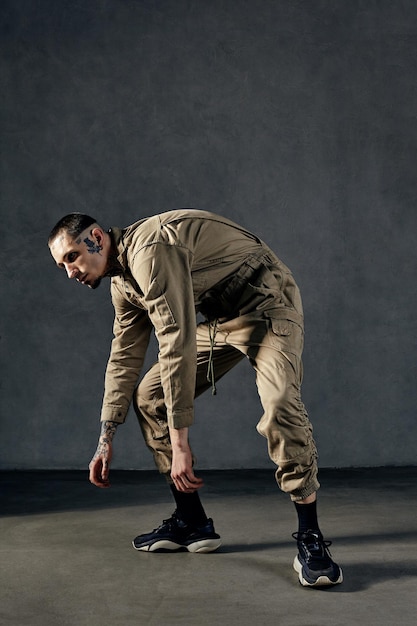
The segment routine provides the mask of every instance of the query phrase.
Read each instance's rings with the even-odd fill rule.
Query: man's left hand
[[[178,430],[170,429],[173,456],[172,460],[171,477],[177,490],[181,492],[191,493],[203,487],[203,480],[194,475],[192,453],[188,441],[188,429],[183,428]]]

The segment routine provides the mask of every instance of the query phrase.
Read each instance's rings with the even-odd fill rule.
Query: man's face
[[[107,262],[107,253],[103,251],[104,232],[99,228],[92,227],[85,230],[74,240],[65,232],[59,233],[55,239],[51,242],[50,249],[52,255],[58,267],[66,270],[68,278],[73,278],[82,284],[94,289],[98,287],[106,270]]]

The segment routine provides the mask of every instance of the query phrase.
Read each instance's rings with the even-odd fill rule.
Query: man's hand
[[[105,488],[110,487],[109,477],[110,463],[112,455],[112,443],[102,444],[99,443],[97,449],[89,465],[89,479],[91,483],[98,487]]]
[[[110,464],[112,457],[112,439],[116,431],[118,424],[115,422],[105,421],[102,425],[102,430],[99,439],[97,449],[89,465],[89,479],[91,483],[100,488],[106,488],[110,487],[109,476]]]
[[[171,477],[177,490],[186,493],[191,493],[199,489],[203,486],[203,480],[195,476],[193,469],[193,463],[191,450],[188,441],[188,428],[176,429],[170,429],[170,432],[173,456],[172,460]]]

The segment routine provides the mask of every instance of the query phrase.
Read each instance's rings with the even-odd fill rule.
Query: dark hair
[[[50,233],[48,240],[48,244],[51,244],[54,239],[62,232],[65,232],[74,239],[87,228],[96,222],[95,218],[81,213],[70,213],[59,220]]]

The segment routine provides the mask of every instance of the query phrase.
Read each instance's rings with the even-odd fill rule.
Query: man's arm
[[[197,365],[196,330],[196,316],[191,267],[192,254],[184,245],[170,245],[170,240],[167,234],[159,233],[160,239],[159,243],[147,246],[135,255],[132,264],[132,272],[143,293],[143,301],[155,330],[156,337],[159,345],[159,364],[172,448],[172,458],[171,477],[176,488],[183,492],[193,492],[203,486],[203,481],[195,476],[193,469],[193,459],[188,440],[188,427],[193,423],[196,369]]]
[[[134,306],[124,299],[122,287],[112,282],[111,291],[115,314],[113,330],[114,334],[106,370],[104,395],[101,414],[101,432],[96,451],[89,465],[90,473],[89,478],[91,483],[102,488],[109,487],[109,467],[112,456],[112,440],[118,425],[124,422],[131,400],[134,387],[136,383],[144,360],[152,326],[145,311]]]
[[[115,314],[113,328],[113,338],[105,375],[104,392],[101,415],[101,421],[113,421],[119,423],[124,423],[131,401],[133,392],[142,368],[149,342],[152,326],[147,313],[144,309],[139,308],[126,300],[123,284],[113,279],[111,286],[111,295]]]
[[[90,482],[98,487],[105,488],[110,487],[109,476],[110,464],[112,456],[112,440],[119,424],[117,422],[109,421],[102,422],[101,430],[96,451],[89,465],[90,472],[89,477]]]
[[[161,379],[167,413],[168,425],[176,429],[188,428],[193,422],[195,385],[197,361],[196,334],[196,317],[191,268],[191,252],[183,246],[166,245],[150,245],[135,256],[132,266],[133,274],[143,293],[142,301],[148,312],[150,321],[154,327],[159,347],[159,360]]]
[[[191,493],[199,489],[203,486],[203,480],[195,476],[193,469],[193,464],[192,455],[188,440],[188,427],[177,429],[171,427],[169,429],[173,455],[171,471],[171,477],[177,490],[182,492]]]

